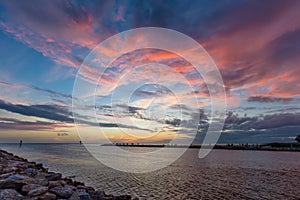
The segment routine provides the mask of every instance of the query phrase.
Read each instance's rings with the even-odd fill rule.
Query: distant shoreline
[[[300,152],[300,144],[298,143],[272,143],[268,144],[259,144],[255,145],[243,144],[217,144],[212,147],[214,149],[235,150],[242,150],[263,151],[285,151]],[[126,147],[130,147],[161,148],[163,147],[168,148],[181,148],[200,149],[201,147],[206,148],[211,148],[211,146],[209,145],[192,145],[188,146],[184,145],[156,144],[145,144],[125,143],[118,143],[114,144],[104,144],[101,146],[113,146]]]
[[[268,143],[266,144],[217,144],[212,147],[213,149],[234,150],[242,150],[263,151],[283,151],[296,152],[300,152],[300,143]],[[209,145],[193,144],[189,146],[185,145],[165,144],[150,144],[144,143],[146,144],[138,143],[116,143],[110,144],[90,143],[85,143],[88,144],[92,144],[104,146],[109,146],[130,147],[151,148],[163,148],[161,147],[170,148],[179,148],[200,149],[203,145],[203,148],[211,148]],[[23,146],[30,145],[48,145],[46,144],[53,145],[62,145],[79,144],[77,143],[23,143]],[[0,143],[0,145],[15,145],[19,146],[19,143]],[[84,146],[84,142],[82,145]]]

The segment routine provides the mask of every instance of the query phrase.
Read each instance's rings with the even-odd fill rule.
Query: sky
[[[2,0],[0,6],[0,142],[72,142],[78,142],[80,138],[76,128],[76,123],[80,128],[80,136],[89,135],[91,142],[100,141],[104,135],[113,142],[168,143],[178,134],[183,144],[186,138],[194,138],[194,143],[201,143],[211,120],[211,99],[208,90],[209,86],[189,62],[178,55],[164,50],[152,49],[141,49],[122,55],[108,66],[102,76],[98,76],[99,59],[93,57],[93,66],[85,65],[86,58],[97,45],[113,35],[135,28],[148,27],[160,27],[174,30],[185,34],[199,43],[206,50],[217,66],[222,77],[227,98],[227,106],[224,127],[218,143],[248,143],[291,142],[300,132],[300,13],[300,1],[288,0],[269,0],[179,1],[139,1],[40,1],[34,0],[26,1]],[[71,98],[76,78],[91,84],[96,88],[94,92],[80,98]],[[86,98],[95,98],[95,106],[88,100],[73,114],[71,102],[82,102]],[[136,35],[136,41],[143,42],[144,34]],[[207,57],[198,56],[199,60],[206,62]],[[97,128],[105,134],[100,134],[93,127]],[[96,124],[92,114],[95,110]],[[114,54],[108,50],[107,55]],[[75,125],[73,115],[77,118]],[[193,127],[196,122],[198,128]]]

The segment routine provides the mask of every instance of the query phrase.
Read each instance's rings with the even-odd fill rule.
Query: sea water
[[[23,144],[21,149],[18,144],[0,144],[0,148],[26,158],[31,161],[41,162],[51,171],[61,172],[65,176],[75,176],[75,180],[84,182],[88,185],[101,189],[108,193],[115,194],[126,194],[135,195],[143,199],[299,199],[300,195],[299,184],[300,186],[300,152],[295,152],[250,151],[230,150],[213,150],[208,156],[203,159],[198,159],[198,149],[188,149],[183,156],[170,165],[164,168],[150,173],[136,174],[121,172],[108,167],[93,158],[85,148],[84,145],[74,144]],[[131,151],[141,152],[156,150],[152,148],[136,147],[124,147]],[[102,146],[100,150],[105,152],[109,147]],[[145,157],[141,164],[147,163],[149,160]],[[117,159],[117,155],[114,156],[110,159]]]

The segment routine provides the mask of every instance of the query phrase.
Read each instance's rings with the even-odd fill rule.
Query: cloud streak
[[[260,96],[250,96],[252,97],[248,97],[248,101],[250,102],[267,103],[276,103],[274,102],[283,103],[287,103],[292,101],[294,99],[290,98],[284,98],[276,97]]]
[[[40,121],[23,121],[12,118],[2,118],[1,116],[0,121],[0,129],[5,130],[16,130],[35,131],[50,131],[61,128],[68,128],[73,127],[73,125],[69,125],[62,123],[56,123]]]
[[[72,97],[72,95],[68,94],[66,94],[52,90],[38,87],[33,85],[19,84],[9,83],[4,81],[0,81],[0,85],[5,86],[11,88],[22,89],[32,89],[38,91],[44,92],[54,96],[57,97],[62,98],[66,98],[71,99]]]
[[[16,113],[27,116],[32,116],[47,119],[52,120],[69,123],[73,123],[74,122],[72,118],[72,113],[65,108],[60,106],[52,105],[31,105],[13,104],[0,100],[0,109],[15,113]]]

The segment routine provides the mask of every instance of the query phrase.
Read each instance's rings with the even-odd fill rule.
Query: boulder
[[[74,181],[73,184],[75,186],[79,186],[80,185],[84,186],[85,184],[82,182],[78,181]]]
[[[72,195],[73,191],[71,187],[67,185],[63,186],[58,186],[50,189],[49,192],[53,193],[54,194],[58,197],[63,198],[68,198]]]
[[[3,200],[23,200],[26,198],[13,189],[3,189],[5,190],[0,190],[0,199]]]
[[[42,186],[40,187],[39,187],[35,189],[29,191],[27,195],[27,196],[31,197],[40,195],[46,193],[48,191],[48,187]]]
[[[67,199],[70,200],[81,200],[80,197],[79,197],[77,192],[73,192],[73,194]]]
[[[37,188],[41,187],[41,185],[37,184],[27,184],[29,185],[24,185],[21,190],[23,194],[24,193],[27,194],[28,192]]]
[[[3,169],[6,167],[4,165],[0,164],[0,171],[1,175],[3,173]],[[2,162],[1,157],[0,158],[0,162]]]
[[[57,200],[61,199],[76,200],[128,200],[132,197],[128,195],[115,196],[113,195],[106,195],[103,191],[99,190],[96,191],[93,187],[85,186],[83,182],[73,181],[72,177],[62,178],[62,173],[48,172],[48,169],[44,168],[42,164],[37,164],[34,162],[29,162],[25,159],[13,155],[4,151],[0,150],[0,200]],[[138,197],[133,199],[138,200]]]
[[[36,180],[30,177],[21,175],[19,174],[14,174],[5,179],[0,180],[0,189],[6,189],[11,188],[20,189],[23,185],[30,184],[36,184],[37,182]]]
[[[5,167],[2,171],[2,173],[7,173],[14,172],[18,169],[15,167]]]
[[[73,180],[70,178],[64,178],[63,180],[68,184],[69,184],[73,185]]]
[[[8,172],[10,173],[5,173],[0,175],[0,179],[5,179],[14,174],[13,172]]]
[[[79,195],[80,200],[91,200],[90,195],[87,193],[83,191],[82,192],[78,192],[78,197]]]
[[[56,198],[57,198],[55,194],[47,192],[37,197],[38,200],[56,200]]]
[[[43,168],[43,164],[41,163],[37,163],[36,166],[36,168],[41,169]]]
[[[31,176],[34,176],[38,174],[38,170],[35,168],[27,168],[26,170],[25,168],[25,173],[26,173]]]
[[[60,173],[49,172],[49,173],[45,175],[46,179],[49,181],[53,181],[60,180],[62,178],[62,174]]]
[[[43,175],[39,175],[35,177],[34,177],[38,184],[43,185],[41,186],[46,186],[50,183],[49,182]]]
[[[51,189],[52,188],[59,186],[63,186],[62,182],[60,181],[49,181],[48,187]]]

